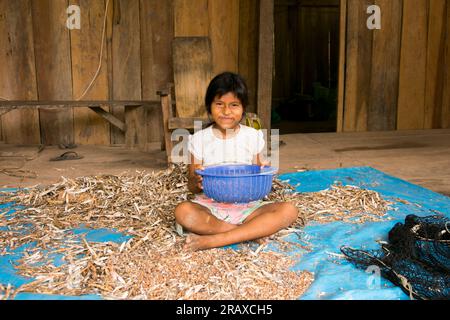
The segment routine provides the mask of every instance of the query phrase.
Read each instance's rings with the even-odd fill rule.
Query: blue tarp
[[[357,167],[332,170],[310,171],[284,174],[279,176],[281,180],[286,180],[300,192],[312,192],[326,189],[337,182],[347,185],[352,185],[377,191],[385,198],[394,202],[396,198],[407,200],[409,204],[398,202],[393,206],[397,209],[388,212],[386,221],[380,222],[369,222],[362,224],[353,224],[338,222],[319,224],[312,223],[303,229],[301,233],[288,236],[286,240],[303,244],[308,243],[312,251],[302,251],[302,258],[296,258],[299,262],[294,266],[294,270],[308,270],[314,273],[315,280],[309,289],[301,298],[306,300],[315,299],[367,299],[402,300],[410,298],[400,289],[372,272],[357,269],[351,264],[339,256],[341,253],[339,249],[342,245],[366,249],[378,249],[379,245],[376,240],[386,241],[389,230],[398,222],[403,222],[407,214],[414,214],[424,216],[441,213],[450,218],[450,198],[397,178],[387,175],[380,171],[369,167]],[[17,275],[11,263],[20,258],[20,248],[14,255],[0,256],[0,283],[18,286],[31,280]],[[129,237],[119,234],[113,230],[96,230],[78,229],[74,232],[87,233],[86,238],[91,241],[115,241],[119,243],[127,240]],[[101,299],[96,295],[89,295],[76,297],[20,293],[15,299]],[[8,209],[12,204],[0,204],[0,212]],[[289,254],[297,255],[299,251],[293,251]],[[272,246],[268,248],[277,250]]]
[[[376,241],[387,241],[388,232],[398,222],[404,222],[404,218],[409,214],[425,216],[441,213],[450,218],[450,198],[368,167],[343,168],[342,169],[283,174],[279,179],[288,180],[291,185],[301,184],[295,190],[302,192],[313,192],[326,189],[335,182],[340,182],[344,185],[352,185],[376,191],[389,200],[393,201],[397,198],[408,200],[409,204],[397,202],[392,206],[398,210],[390,210],[387,214],[388,220],[381,222],[369,222],[362,224],[353,224],[338,222],[323,224],[311,224],[304,228],[300,238],[293,235],[289,236],[288,240],[301,243],[307,240],[312,246],[312,252],[304,254],[299,263],[294,266],[296,270],[307,270],[314,273],[315,279],[312,285],[301,298],[306,300],[317,299],[356,299],[365,300],[369,299],[402,300],[410,298],[400,288],[377,276],[376,270],[358,270],[350,263],[335,254],[341,254],[339,248],[343,245],[365,249],[379,249],[380,245]]]

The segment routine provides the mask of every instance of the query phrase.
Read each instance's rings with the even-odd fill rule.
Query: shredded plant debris
[[[338,184],[333,185],[329,190],[324,190],[317,192],[300,193],[295,191],[295,187],[276,179],[273,185],[272,191],[268,196],[268,200],[275,201],[289,201],[295,204],[299,211],[299,217],[296,224],[302,226],[306,225],[308,222],[315,221],[321,223],[326,223],[336,221],[343,221],[349,223],[364,223],[367,221],[381,221],[393,203],[382,198],[378,192],[349,185],[345,186]]]
[[[12,291],[12,288],[11,284],[5,285],[0,284],[0,300],[7,300],[9,298]]]
[[[38,186],[0,195],[1,203],[14,203],[14,212],[0,212],[0,255],[7,255],[20,248],[24,256],[15,265],[18,274],[34,279],[18,288],[0,284],[0,299],[12,299],[21,292],[71,295],[98,294],[107,299],[295,299],[304,293],[313,280],[313,275],[306,271],[293,271],[289,269],[293,262],[292,257],[271,251],[263,251],[267,243],[261,245],[255,250],[250,246],[242,245],[239,251],[228,249],[214,249],[196,252],[187,252],[182,249],[184,239],[175,232],[173,212],[177,204],[193,197],[187,188],[187,165],[172,165],[167,170],[154,172],[139,172],[132,174],[91,176],[72,179],[62,178],[61,182],[48,186]],[[269,238],[283,248],[294,246],[308,250],[307,246],[283,241],[283,236],[297,231],[312,220],[321,223],[340,220],[355,223],[381,220],[389,208],[389,202],[381,198],[377,192],[350,186],[335,185],[329,190],[311,193],[297,193],[292,186],[275,178],[272,191],[266,199],[273,201],[292,201],[299,209],[299,217],[296,224]],[[93,229],[112,229],[132,238],[122,243],[88,241],[83,234],[73,232],[80,226]]]
[[[121,252],[119,246],[111,243],[101,248],[97,248],[97,244],[93,245],[91,254],[96,255],[77,260],[69,265],[72,270],[57,269],[51,271],[56,276],[48,277],[51,273],[47,271],[35,281],[18,289],[21,290],[35,290],[42,293],[58,293],[62,290],[71,295],[98,293],[107,299],[296,299],[307,289],[312,281],[312,275],[307,272],[292,272],[287,269],[286,264],[292,262],[283,255],[272,252],[262,252],[253,255],[250,251],[237,251],[230,249],[215,249],[197,252],[187,252],[182,250],[180,240],[175,245],[166,250],[142,247],[135,249],[123,247]]]

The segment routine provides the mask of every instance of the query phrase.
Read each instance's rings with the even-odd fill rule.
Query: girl
[[[189,166],[188,189],[196,195],[194,200],[180,203],[175,210],[177,229],[181,227],[191,232],[186,238],[185,249],[193,251],[223,246],[245,241],[258,239],[275,233],[296,221],[298,214],[297,208],[292,203],[272,203],[260,200],[244,204],[238,204],[218,203],[202,194],[202,178],[195,173],[195,169],[202,169],[207,166],[234,163],[245,164],[270,165],[262,157],[264,142],[262,132],[240,124],[248,103],[247,87],[243,79],[237,74],[226,72],[216,76],[210,83],[206,91],[205,104],[209,116],[213,121],[212,125],[194,134],[189,141],[188,148],[191,160]]]

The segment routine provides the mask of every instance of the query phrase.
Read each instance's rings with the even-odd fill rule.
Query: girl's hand
[[[261,153],[256,156],[256,164],[259,165],[261,170],[265,167],[270,166],[270,161],[264,157],[265,156]]]
[[[270,162],[266,160],[261,159],[260,166],[261,171],[264,167],[266,167],[270,166]]]
[[[189,165],[188,166],[188,190],[193,193],[195,194],[200,193],[203,191],[202,180],[202,176],[199,175],[194,171],[199,170],[204,170],[204,168],[201,161],[197,159],[191,154],[191,161]]]
[[[195,170],[204,170],[204,167],[200,164],[195,164],[194,167],[194,177],[196,186],[200,189],[203,190],[202,181],[203,180],[202,176],[196,173],[195,174]]]

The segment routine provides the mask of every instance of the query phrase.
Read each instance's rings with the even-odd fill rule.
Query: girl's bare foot
[[[185,250],[192,251],[196,251],[206,249],[211,247],[209,245],[208,247],[208,242],[207,240],[208,236],[203,236],[194,234],[190,234],[188,235],[187,235],[184,247]]]

